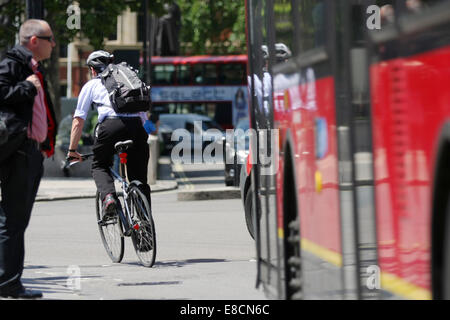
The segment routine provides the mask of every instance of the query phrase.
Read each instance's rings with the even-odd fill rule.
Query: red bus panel
[[[432,190],[436,149],[440,131],[443,125],[450,118],[450,46],[414,56],[390,60],[376,64],[371,67],[371,81],[373,124],[375,187],[379,256],[379,263],[382,273],[382,279],[389,279],[393,281],[382,281],[382,285],[390,286],[399,278],[406,295],[415,298],[430,298],[430,243]]]

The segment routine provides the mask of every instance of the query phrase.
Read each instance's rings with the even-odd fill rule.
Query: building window
[[[117,40],[117,17],[115,17],[115,18],[112,22],[112,23],[115,27],[113,32],[112,33],[108,35],[108,40],[113,40],[111,41]]]
[[[137,16],[137,41],[139,42],[143,42],[144,40],[144,31],[145,25],[144,20],[144,16],[142,12],[139,12]]]
[[[68,54],[68,45],[59,45],[59,57],[62,58],[67,58]]]
[[[67,85],[65,84],[61,84],[60,87],[60,96],[62,97],[66,97],[67,95]]]

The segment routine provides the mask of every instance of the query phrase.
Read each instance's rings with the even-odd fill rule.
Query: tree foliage
[[[79,0],[75,2],[72,0],[44,0],[44,19],[49,22],[54,32],[55,38],[59,44],[65,45],[72,41],[78,36],[88,40],[94,49],[103,49],[105,38],[116,31],[117,26],[114,22],[121,13],[129,7],[134,11],[142,11],[142,1],[104,0],[100,1],[96,0]],[[20,25],[25,19],[26,0],[4,0],[0,2],[0,20],[2,23],[0,26],[0,51],[15,44],[15,36],[18,32]],[[67,21],[69,17],[67,10],[69,6],[76,3],[80,9],[81,30],[71,29],[67,26]],[[163,4],[171,0],[154,0],[149,2],[149,12],[159,14],[163,13]]]
[[[106,37],[116,31],[117,25],[115,22],[118,16],[129,7],[135,11],[141,11],[142,1],[104,0],[100,1],[96,0],[79,0],[76,2],[72,0],[44,0],[44,15],[43,19],[49,23],[52,28],[57,44],[53,51],[50,59],[44,63],[49,79],[50,93],[55,104],[57,117],[59,118],[60,107],[59,76],[59,48],[71,42],[78,37],[88,40],[94,50],[101,49],[104,47]],[[21,23],[26,19],[26,0],[0,0],[0,21],[2,22],[0,26],[0,51],[2,54],[16,43],[16,39]],[[78,4],[80,11],[80,29],[72,29],[68,27],[67,22],[70,14],[75,12],[67,12],[68,7],[73,4]],[[171,0],[153,0],[149,2],[149,13],[161,14],[163,11],[163,4]]]
[[[143,0],[77,0],[44,0],[44,18],[51,26],[57,43],[50,60],[45,63],[50,80],[50,90],[56,105],[57,118],[59,114],[59,47],[66,45],[78,37],[88,40],[95,51],[104,47],[106,37],[116,31],[116,18],[129,7],[133,11],[141,12],[143,8]],[[236,54],[245,53],[245,6],[243,0],[226,1],[222,0],[175,0],[181,9],[182,25],[180,35],[182,54],[188,55],[197,54]],[[16,38],[21,23],[25,20],[26,0],[0,0],[0,51],[1,55],[16,43]],[[71,4],[78,4],[80,11],[80,29],[70,29],[67,24],[69,16],[67,9]],[[165,14],[164,4],[173,2],[174,0],[148,0],[149,13],[159,17]]]
[[[182,25],[180,38],[184,54],[235,54],[246,53],[245,24],[245,4],[243,0],[230,1],[222,0],[176,0],[180,7],[182,15]]]

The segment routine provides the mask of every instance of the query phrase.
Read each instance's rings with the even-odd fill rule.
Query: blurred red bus
[[[225,129],[233,128],[240,119],[248,116],[248,101],[247,78],[247,55],[231,55],[229,56],[200,56],[178,57],[152,57],[151,62],[152,66],[151,75],[153,109],[160,113],[196,113],[209,116]]]
[[[258,135],[256,163],[252,169],[253,202],[258,268],[258,281],[270,296],[285,299],[363,299],[408,298],[413,299],[450,298],[450,5],[450,1],[268,0],[246,0],[251,98],[251,127],[261,132],[275,129],[279,136]],[[260,162],[260,150],[277,158],[280,166]],[[269,97],[267,107],[262,102],[261,95]],[[271,142],[278,142],[278,149],[271,147]],[[273,166],[271,175],[266,169]]]

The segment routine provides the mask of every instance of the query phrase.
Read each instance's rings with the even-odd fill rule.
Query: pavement
[[[169,157],[160,157],[158,161],[158,173],[156,183],[150,185],[152,193],[173,190],[177,190],[178,194],[178,201],[208,200],[219,199],[229,199],[240,198],[239,188],[235,187],[226,187],[223,178],[223,165],[177,165],[172,163]],[[92,177],[46,177],[44,176],[41,181],[37,196],[36,201],[66,200],[71,199],[94,198],[96,193],[96,187]],[[116,190],[120,191],[120,185],[116,183]]]

